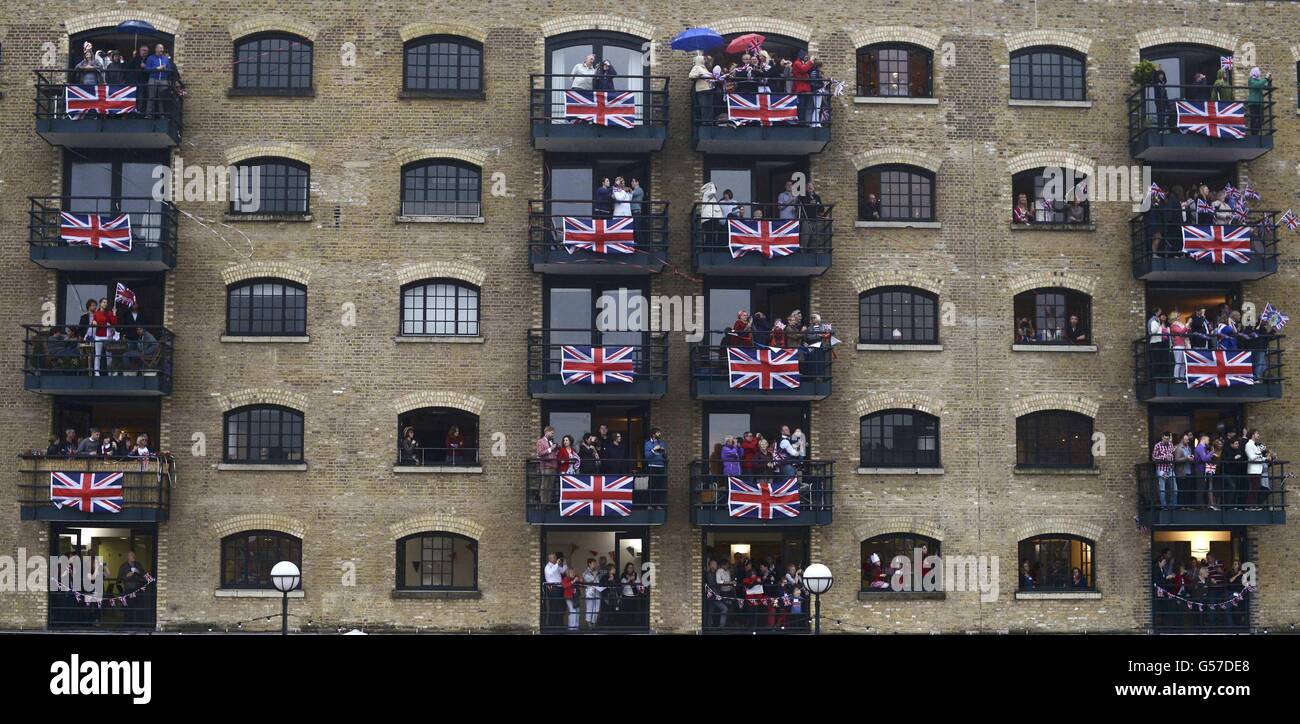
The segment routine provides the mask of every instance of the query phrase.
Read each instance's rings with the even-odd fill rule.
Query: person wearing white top
[[[1247,474],[1250,478],[1250,489],[1246,500],[1247,506],[1253,507],[1258,504],[1262,486],[1262,477],[1266,470],[1268,458],[1263,449],[1259,431],[1255,430],[1251,434],[1245,448],[1247,464]]]
[[[550,553],[544,568],[544,576],[546,599],[546,619],[549,624],[558,625],[563,615],[562,610],[565,606],[562,602],[563,596],[563,574],[568,569],[562,558],[557,553]]]
[[[632,215],[631,204],[632,195],[630,190],[625,185],[623,177],[617,177],[615,181],[612,193],[615,202],[613,215],[616,217],[626,217]]]
[[[781,439],[778,445],[779,450],[784,454],[785,459],[782,465],[782,472],[787,478],[796,476],[796,462],[801,456],[799,448],[796,443],[791,440],[791,433],[788,426],[782,426],[781,433]]]
[[[593,79],[596,73],[596,59],[594,54],[588,54],[582,62],[575,65],[571,71],[572,81],[570,86],[572,89],[589,91],[593,90]]]
[[[601,602],[600,596],[604,589],[602,586],[598,586],[600,575],[595,559],[588,559],[587,567],[583,574],[582,579],[584,584],[585,616],[589,628],[594,628],[598,618]]]

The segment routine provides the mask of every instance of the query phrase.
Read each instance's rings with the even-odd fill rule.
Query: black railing
[[[651,588],[639,582],[625,584],[621,580],[621,572],[612,582],[597,580],[588,583],[580,572],[570,589],[570,597],[566,598],[563,584],[542,583],[540,593],[541,631],[548,634],[571,633],[639,633],[648,631]]]
[[[93,455],[53,456],[25,454],[19,456],[18,504],[23,510],[23,519],[52,520],[60,517],[59,513],[78,513],[84,520],[99,517],[107,519],[165,521],[168,517],[176,463],[170,453],[157,453],[146,458],[108,457]],[[55,507],[52,499],[51,478],[52,473],[122,473],[122,512],[114,513],[75,509],[69,506]]]
[[[760,93],[744,84],[728,83],[727,90],[715,88],[707,91],[693,91],[695,81],[691,80],[692,114],[694,126],[722,126],[731,127],[745,125],[780,127],[830,128],[832,116],[832,96],[822,80],[822,88],[814,92],[783,92],[776,87],[794,82],[790,79],[771,79],[772,92]],[[753,153],[761,153],[761,149],[754,149]]]
[[[1194,463],[1169,464],[1167,477],[1160,474],[1161,463],[1137,463],[1135,470],[1138,491],[1137,504],[1140,519],[1147,522],[1176,524],[1195,516],[1195,523],[1229,525],[1245,523],[1249,517],[1255,524],[1266,524],[1272,520],[1284,521],[1286,486],[1289,476],[1282,461],[1257,463],[1260,474],[1249,474],[1250,464],[1244,461],[1228,461],[1214,460],[1214,473],[1197,472]],[[1224,449],[1225,456],[1233,451]]]
[[[1187,386],[1188,370],[1188,352],[1209,356],[1217,360],[1216,352],[1223,352],[1229,360],[1236,355],[1247,353],[1240,364],[1227,367],[1224,374],[1242,374],[1248,372],[1254,384],[1227,386],[1222,379],[1217,387],[1213,379],[1198,389],[1223,392],[1234,388],[1281,385],[1283,381],[1282,334],[1260,335],[1254,338],[1237,337],[1238,349],[1199,348],[1194,345],[1208,343],[1195,339],[1189,331],[1187,338],[1190,347],[1170,347],[1170,337],[1162,335],[1147,335],[1133,342],[1136,380],[1139,387],[1155,384]],[[1194,378],[1203,370],[1192,369]],[[1208,344],[1217,345],[1217,340],[1210,340]]]
[[[124,214],[129,216],[131,246],[133,250],[138,247],[162,247],[174,254],[177,237],[179,213],[175,206],[168,202],[145,197],[118,197],[52,196],[48,197],[30,197],[29,226],[29,243],[35,247],[62,247],[75,246],[64,239],[62,212],[80,215],[97,215],[108,217]],[[101,254],[106,258],[120,252],[104,249]],[[80,245],[94,251],[94,247]]]
[[[405,467],[436,466],[434,467],[453,466],[473,467],[480,465],[479,448],[457,447],[399,447],[397,465]]]
[[[30,378],[54,377],[60,387],[75,386],[78,379],[85,379],[88,388],[101,387],[114,388],[132,386],[116,383],[131,377],[157,377],[161,389],[170,390],[173,360],[174,334],[162,326],[140,325],[126,325],[112,331],[113,337],[95,338],[93,329],[79,328],[76,324],[59,326],[25,325],[23,372]]]
[[[1145,132],[1178,133],[1176,102],[1183,100],[1195,102],[1243,103],[1245,114],[1245,124],[1242,130],[1249,136],[1272,136],[1275,130],[1273,89],[1271,85],[1254,92],[1244,86],[1229,86],[1220,93],[1207,85],[1146,85],[1130,94],[1127,100],[1128,107],[1130,142],[1136,141]],[[1260,101],[1249,100],[1252,93],[1259,93]]]
[[[727,475],[722,460],[693,460],[690,465],[690,479],[692,519],[698,525],[747,525],[822,524],[830,522],[833,511],[833,461],[812,460],[799,458],[776,461],[757,459],[747,466],[742,462],[740,475]],[[797,482],[787,494],[798,492],[798,505],[794,517],[762,506],[755,516],[732,515],[730,503],[730,479],[734,477],[755,488],[762,482],[777,488],[793,478]]]
[[[1159,633],[1235,631],[1244,631],[1250,628],[1250,606],[1254,593],[1243,589],[1242,585],[1225,582],[1220,584],[1199,583],[1191,588],[1183,586],[1176,588],[1171,581],[1155,582],[1166,595],[1157,595],[1156,588],[1152,589],[1152,613],[1153,629]]]
[[[622,94],[631,94],[625,101],[632,106],[625,122],[633,126],[666,126],[668,119],[668,78],[664,76],[622,75],[611,78],[568,74],[530,74],[530,120],[534,123],[590,123],[570,115],[566,95],[570,90],[585,94],[606,91],[607,103],[617,102]],[[619,129],[620,125],[604,123],[606,127]]]
[[[1235,230],[1244,227],[1249,230],[1249,243],[1246,247],[1247,258],[1275,268],[1278,256],[1278,233],[1277,226],[1279,211],[1250,211],[1242,221],[1225,224],[1200,225],[1183,219],[1179,210],[1168,211],[1153,209],[1131,219],[1130,224],[1133,263],[1135,268],[1151,268],[1159,262],[1188,258],[1184,251],[1184,226],[1199,226],[1210,229],[1215,235],[1230,234]],[[1230,258],[1220,258],[1199,262],[1204,269],[1229,273],[1246,266],[1249,262],[1240,262]]]
[[[596,462],[585,458],[575,472],[572,465],[560,465],[554,460],[529,459],[525,461],[525,500],[528,521],[535,523],[563,523],[577,524],[606,522],[637,525],[662,523],[668,502],[668,480],[663,468],[653,469],[645,466],[644,461],[636,459],[603,459]],[[594,510],[589,506],[578,505],[567,512],[561,504],[561,474],[580,476],[605,475],[606,484],[612,484],[614,479],[625,476],[633,478],[630,488],[630,502],[623,501],[631,512],[625,516],[608,509]],[[585,496],[576,496],[575,501],[585,500]]]
[[[541,381],[559,379],[561,375],[563,348],[567,346],[619,348],[630,347],[634,380],[664,382],[667,375],[668,346],[666,332],[603,332],[593,329],[555,328],[530,329],[528,336],[529,381]],[[602,387],[616,390],[621,384],[587,385],[576,383],[569,386]]]
[[[611,264],[645,265],[651,262],[653,257],[666,255],[669,240],[668,201],[644,200],[633,202],[598,202],[592,199],[546,199],[529,201],[529,224],[528,241],[531,252],[571,252],[574,257],[598,258]],[[613,249],[600,250],[584,249],[576,245],[590,239],[594,231],[583,232],[597,220],[608,226],[627,217],[614,215],[616,204],[629,203],[632,222],[632,253],[626,253]],[[566,217],[571,220],[566,236]]]
[[[798,253],[830,254],[832,247],[833,204],[808,204],[803,202],[803,197],[797,197],[790,204],[720,201],[716,203],[696,203],[692,210],[692,242],[695,253],[730,252],[730,219],[740,220],[752,226],[757,221],[770,221],[773,232],[777,232],[785,222],[798,221],[797,231]]]
[[[764,585],[752,581],[748,586],[743,579],[725,584],[710,586],[705,583],[702,618],[703,633],[733,634],[768,633],[807,633],[810,629],[811,598],[805,591],[788,592],[784,585]],[[776,578],[783,580],[783,573]]]
[[[783,343],[773,338],[773,331],[752,332],[754,343],[758,345],[775,345],[780,349],[795,350],[799,366],[800,387],[807,385],[828,384],[832,378],[833,352],[828,349],[807,347],[805,339],[793,339],[794,333],[787,333]],[[694,381],[726,385],[730,379],[728,350],[739,345],[717,345],[693,344],[690,348],[691,371]],[[750,346],[743,349],[764,349]],[[727,334],[724,330],[713,334]],[[778,384],[773,389],[778,390],[782,387]]]
[[[93,99],[103,93],[102,86],[107,85],[115,93],[126,87],[134,87],[135,109],[129,112],[118,114],[85,113],[80,119],[94,118],[102,120],[152,118],[170,121],[179,128],[182,121],[183,99],[179,74],[175,71],[151,71],[124,69],[116,71],[65,69],[36,69],[35,74],[35,116],[37,120],[69,119],[79,114],[76,108],[70,116],[67,102],[69,86],[73,87],[74,96],[80,90]],[[159,83],[150,79],[162,75],[167,79]]]

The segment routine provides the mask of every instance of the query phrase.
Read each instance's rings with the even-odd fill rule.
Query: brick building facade
[[[16,341],[0,359],[0,450],[30,452],[74,420],[113,428],[115,408],[129,401],[132,433],[151,429],[176,460],[165,514],[122,524],[50,509],[23,495],[59,462],[11,459],[10,493],[0,497],[0,550],[34,556],[114,535],[140,550],[157,579],[150,597],[158,629],[222,629],[276,612],[278,595],[240,580],[252,546],[299,540],[303,579],[295,626],[435,631],[538,630],[543,621],[542,566],[549,550],[655,564],[645,629],[676,634],[704,629],[703,560],[747,545],[830,566],[837,582],[823,600],[824,630],[835,632],[1152,631],[1151,560],[1168,541],[1216,540],[1229,559],[1256,563],[1260,582],[1236,628],[1280,628],[1300,620],[1300,592],[1284,572],[1300,540],[1271,505],[1236,518],[1136,517],[1153,434],[1171,419],[1231,419],[1260,430],[1284,460],[1300,438],[1293,394],[1277,385],[1243,403],[1232,388],[1143,392],[1136,383],[1149,307],[1169,301],[1295,308],[1294,236],[1282,229],[1272,272],[1244,281],[1136,272],[1129,202],[1091,201],[1086,224],[1009,224],[1019,175],[1040,168],[1154,165],[1157,173],[1253,184],[1267,210],[1293,207],[1300,134],[1296,94],[1300,12],[1294,4],[897,2],[869,9],[803,3],[743,17],[686,3],[625,3],[603,15],[580,3],[452,2],[351,7],[317,2],[122,5],[92,13],[76,3],[48,2],[0,21],[0,250],[6,268],[0,317]],[[667,333],[662,389],[636,395],[553,384],[555,345],[595,340],[554,334],[566,296],[622,287],[668,296],[703,296],[709,329],[732,322],[736,298],[821,314],[840,336],[828,392],[794,400],[704,393],[696,378],[707,361],[680,333]],[[35,200],[77,197],[78,173],[126,179],[125,164],[178,164],[191,167],[273,162],[309,174],[307,209],[241,215],[221,199],[176,201],[175,264],[118,270],[37,259]],[[689,55],[668,48],[677,31],[702,24],[729,37],[752,31],[823,60],[825,76],[847,83],[822,128],[788,127],[738,150],[692,108]],[[599,404],[639,447],[649,427],[661,427],[669,456],[663,514],[639,526],[576,526],[550,518],[525,473],[543,425],[578,425]],[[186,90],[179,130],[147,153],[107,119],[96,141],[41,112],[40,68],[69,69],[82,41],[135,47],[119,22],[150,22],[178,65]],[[1273,73],[1269,132],[1259,154],[1164,142],[1131,132],[1132,67],[1142,58],[1189,64],[1211,52],[1236,58],[1237,86],[1253,64]],[[771,203],[788,173],[803,173],[833,210],[833,260],[823,273],[783,274],[776,259],[737,276],[701,271],[692,210],[704,181],[750,179],[749,199]],[[530,261],[530,239],[563,170],[643,175],[648,199],[666,203],[668,249],[663,267],[629,275],[599,259],[571,274]],[[702,515],[711,497],[691,468],[731,426],[758,424],[802,425],[814,461],[835,461],[823,490],[829,520],[739,526]],[[145,321],[174,333],[165,384],[135,375],[101,387],[91,375],[34,375],[31,325],[75,324],[74,290],[139,276]],[[568,74],[575,47],[646,60],[643,126],[656,126],[640,147],[583,127],[566,137],[549,120],[555,97],[542,73]],[[864,559],[880,535],[931,541],[947,556],[997,556],[999,595],[860,592]],[[937,420],[936,464],[890,465],[862,460],[861,420],[888,410]],[[861,294],[894,288],[933,302],[935,338],[923,345],[860,339]],[[1088,464],[1053,468],[1026,463],[1016,420],[1058,410],[1090,424]],[[273,335],[231,328],[232,292],[251,282],[305,291],[305,331]],[[481,85],[449,93],[413,91],[406,50],[432,39],[481,53]],[[864,219],[860,181],[880,167],[931,180],[933,212],[902,221]],[[1067,310],[1086,309],[1087,345],[1014,344],[1014,322],[1036,290],[1057,290]],[[243,458],[226,432],[241,411],[286,410],[301,417],[300,457]],[[1013,57],[1041,49],[1082,63],[1083,98],[1012,98]],[[1018,591],[1022,543],[1043,535],[1091,568],[1087,587],[1063,591]],[[884,93],[861,77],[860,50],[892,47],[929,63],[928,92]],[[450,335],[407,333],[404,297],[435,293],[472,294],[476,329],[453,323]],[[441,445],[448,419],[468,429],[480,452],[458,464],[402,465],[398,435],[410,423]],[[410,170],[477,176],[479,210],[403,204]],[[263,91],[239,69],[310,49],[307,86]],[[10,592],[0,626],[31,630],[52,626],[51,595]],[[424,561],[460,568],[449,591],[397,580],[410,535]],[[666,118],[648,119],[657,100],[665,98]],[[103,543],[113,569],[123,546]]]

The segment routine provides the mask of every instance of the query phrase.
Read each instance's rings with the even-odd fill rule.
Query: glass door
[[[111,528],[54,524],[51,533],[51,555],[64,558],[59,571],[51,571],[60,582],[49,595],[48,624],[50,628],[153,628],[155,620],[155,593],[153,584],[144,583],[127,573],[134,571],[134,576],[156,575],[156,530],[149,528]],[[85,576],[78,582],[66,564],[71,556],[88,561],[102,581],[99,592],[87,589]],[[120,599],[110,606],[106,600],[103,606],[76,600],[73,591],[87,595]],[[128,565],[128,553],[134,553],[134,566]],[[122,603],[120,598],[135,592],[135,596]]]

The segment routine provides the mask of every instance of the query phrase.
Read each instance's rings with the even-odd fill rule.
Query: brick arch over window
[[[1190,27],[1167,27],[1135,33],[1136,46],[1139,51],[1151,47],[1173,44],[1191,44],[1208,46],[1226,50],[1236,51],[1238,40],[1235,36],[1206,28]]]
[[[404,167],[415,162],[438,159],[449,159],[458,160],[475,166],[482,170],[488,158],[488,152],[480,150],[446,147],[405,148],[394,155],[399,167]]]
[[[299,412],[305,412],[309,406],[307,398],[299,393],[269,388],[250,388],[219,396],[219,402],[223,413],[251,405],[271,405],[289,408]]]
[[[1038,168],[1055,167],[1085,170],[1089,176],[1096,165],[1093,160],[1066,151],[1054,150],[1047,150],[1024,153],[1011,158],[1007,162],[1009,175],[1014,175],[1021,172]]]
[[[480,268],[464,262],[454,261],[449,262],[440,261],[436,262],[426,262],[404,266],[397,271],[397,285],[401,287],[423,279],[448,278],[464,281],[482,289],[486,278],[486,271]]]
[[[873,270],[873,271],[855,273],[852,278],[853,287],[858,294],[881,287],[896,286],[911,287],[923,290],[942,297],[944,286],[944,281],[942,277],[931,277],[909,270]]]
[[[542,23],[540,29],[543,37],[550,37],[572,32],[591,31],[603,31],[616,32],[634,36],[649,41],[655,37],[655,26],[640,20],[620,16],[600,14],[600,15],[589,14],[568,16],[552,19]]]
[[[179,60],[181,56],[181,37],[177,35],[181,21],[172,17],[152,12],[143,12],[131,9],[116,9],[81,15],[67,19],[62,23],[66,33],[60,37],[61,52],[66,57],[70,51],[69,47],[69,38],[74,35],[95,29],[110,29],[128,20],[144,20],[153,25],[158,31],[172,36],[173,45],[170,49],[172,57]]]
[[[227,286],[252,278],[276,278],[285,279],[306,286],[310,277],[310,272],[305,268],[278,261],[269,261],[265,262],[249,262],[228,267],[221,272],[222,281]]]
[[[235,516],[213,524],[212,526],[217,538],[221,540],[236,533],[249,530],[269,530],[287,534],[295,537],[301,540],[305,537],[306,527],[304,523],[297,519],[277,514],[258,513]]]
[[[442,35],[462,37],[482,43],[486,43],[487,31],[475,25],[431,22],[416,22],[405,25],[400,29],[399,34],[402,42],[405,43],[418,38],[434,35]]]
[[[232,40],[238,40],[253,34],[269,32],[281,32],[296,35],[314,43],[319,33],[318,28],[309,22],[281,14],[266,14],[241,19],[231,24],[228,28]]]
[[[1040,46],[1053,46],[1062,47],[1077,51],[1087,57],[1091,43],[1091,39],[1079,34],[1057,29],[1039,29],[1012,34],[1005,39],[1009,52],[1014,52],[1026,48]]]
[[[753,32],[780,35],[808,42],[812,39],[812,30],[809,26],[780,18],[756,16],[744,16],[721,19],[705,25],[724,35]]]
[[[1080,395],[1072,395],[1064,393],[1054,392],[1034,395],[1018,398],[1011,407],[1011,413],[1016,418],[1032,413],[1050,410],[1066,410],[1084,415],[1095,420],[1099,411],[1099,403],[1093,399]]]
[[[860,171],[873,166],[888,164],[901,164],[919,167],[937,174],[942,163],[941,158],[918,151],[901,147],[887,147],[865,151],[856,154],[851,158],[855,168]]]
[[[892,516],[861,524],[853,530],[857,541],[865,541],[878,536],[894,533],[906,533],[924,536],[942,542],[945,536],[945,531],[935,520],[924,516]]]
[[[467,518],[441,513],[417,516],[394,524],[389,527],[389,533],[393,540],[400,540],[416,533],[433,532],[445,532],[458,534],[480,542],[484,532],[483,526]]]
[[[419,409],[432,407],[453,408],[481,416],[486,401],[478,397],[457,392],[445,391],[417,391],[400,396],[394,403],[394,409],[399,414]]]
[[[1024,540],[1042,535],[1065,534],[1078,536],[1089,540],[1096,544],[1101,538],[1105,529],[1100,525],[1092,522],[1066,517],[1048,517],[1035,519],[1022,525],[1016,529],[1015,536],[1017,543]]]
[[[901,43],[919,46],[933,51],[937,50],[941,41],[941,35],[932,31],[908,26],[882,26],[856,31],[851,36],[851,40],[855,49],[883,43]]]
[[[893,409],[913,409],[937,417],[942,417],[945,410],[944,404],[941,400],[924,394],[902,391],[889,391],[877,393],[859,399],[855,404],[856,416],[860,418],[881,411]]]
[[[1019,275],[1009,284],[1008,291],[1012,297],[1021,293],[1035,289],[1060,287],[1073,290],[1093,297],[1098,283],[1096,278],[1068,271],[1052,271],[1050,272],[1037,272],[1025,275]]]
[[[311,166],[315,158],[315,152],[311,149],[298,144],[286,143],[263,143],[244,145],[227,149],[225,155],[227,163],[234,165],[249,159],[262,157],[287,158]]]

